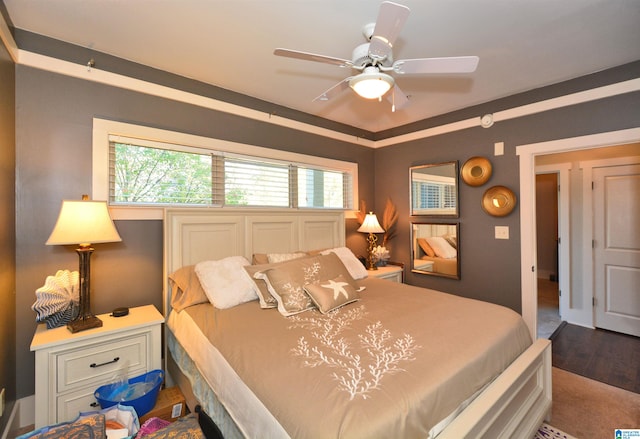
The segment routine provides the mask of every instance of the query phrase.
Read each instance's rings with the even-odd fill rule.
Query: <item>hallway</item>
[[[561,322],[559,311],[558,283],[542,278],[538,278],[538,318],[537,338],[549,338],[553,332],[557,329]]]

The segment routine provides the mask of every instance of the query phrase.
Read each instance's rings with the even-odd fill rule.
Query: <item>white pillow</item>
[[[307,256],[307,253],[301,252],[297,252],[293,253],[275,253],[267,254],[268,262],[271,263],[276,263],[283,262]]]
[[[440,257],[444,259],[452,259],[457,257],[457,253],[456,249],[451,246],[443,237],[427,237],[425,238],[434,251],[436,256]]]
[[[210,302],[216,307],[220,309],[230,308],[235,306],[258,298],[255,288],[255,284],[251,279],[243,267],[250,264],[248,260],[241,256],[234,256],[215,261],[204,261],[195,265],[195,271],[206,294]]]
[[[367,271],[364,265],[358,259],[349,248],[345,247],[340,247],[322,251],[321,254],[326,255],[332,252],[336,254],[340,259],[354,280],[363,279],[368,277]]]

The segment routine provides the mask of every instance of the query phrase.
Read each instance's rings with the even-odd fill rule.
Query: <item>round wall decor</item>
[[[504,186],[494,186],[485,191],[482,201],[482,206],[485,211],[492,216],[501,217],[508,215],[515,208],[516,202],[516,196],[510,189]]]
[[[461,169],[461,177],[465,183],[471,186],[480,186],[488,181],[492,174],[492,166],[489,160],[484,157],[472,157],[464,163]]]

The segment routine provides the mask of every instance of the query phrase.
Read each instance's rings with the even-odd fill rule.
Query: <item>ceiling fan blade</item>
[[[279,56],[310,61],[325,63],[330,64],[337,65],[341,67],[348,67],[352,66],[352,61],[338,58],[322,55],[299,51],[281,48],[274,49],[274,55]]]
[[[476,70],[479,60],[478,56],[463,56],[461,57],[427,58],[417,59],[397,60],[393,65],[393,71],[398,74],[438,74],[461,73],[470,73]]]
[[[408,17],[410,10],[408,7],[392,2],[386,1],[381,4],[381,6],[370,43],[369,54],[373,59],[385,59],[391,51],[394,43]]]
[[[349,88],[349,82],[352,77],[348,77],[343,80],[330,88],[314,99],[312,101],[327,101],[333,98]]]
[[[409,99],[399,87],[396,83],[393,89],[385,95],[387,99],[392,105],[392,111],[394,112],[402,108],[409,103]]]

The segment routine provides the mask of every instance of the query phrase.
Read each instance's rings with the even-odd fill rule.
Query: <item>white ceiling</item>
[[[472,74],[396,77],[397,83],[410,98],[409,105],[393,114],[389,102],[366,101],[348,89],[331,102],[311,102],[316,96],[351,74],[350,70],[331,65],[273,56],[273,49],[281,47],[349,59],[354,47],[365,42],[361,32],[362,26],[377,19],[380,0],[4,0],[11,20],[15,27],[181,75],[287,107],[374,132],[384,130],[513,94],[591,73],[640,59],[640,0],[396,0],[412,9],[394,47],[394,59],[474,55],[480,56],[478,70]]]

